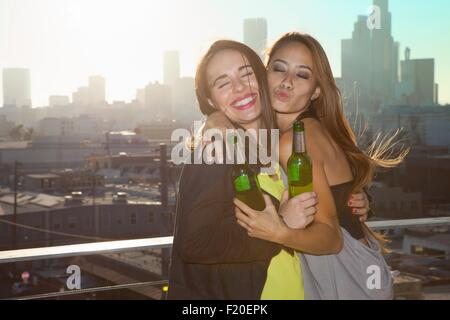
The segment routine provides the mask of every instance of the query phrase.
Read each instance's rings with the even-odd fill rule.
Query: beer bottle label
[[[251,189],[251,186],[249,178],[247,175],[241,175],[234,180],[234,185],[236,192],[242,192],[247,191]]]

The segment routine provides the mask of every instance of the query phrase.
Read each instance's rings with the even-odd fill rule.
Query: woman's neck
[[[258,131],[261,127],[262,123],[260,118],[259,118],[254,121],[249,123],[241,124],[242,127],[246,130],[253,129]]]
[[[281,132],[283,132],[289,129],[290,127],[294,122],[297,118],[302,112],[300,111],[301,112],[285,114],[286,113],[276,113],[276,118],[278,126],[279,127]]]

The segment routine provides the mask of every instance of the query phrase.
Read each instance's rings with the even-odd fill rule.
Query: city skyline
[[[218,202],[233,208],[233,176],[221,175],[218,167],[202,172],[190,166],[190,151],[214,132],[202,130],[206,118],[198,106],[194,74],[197,61],[214,40],[225,38],[243,42],[262,56],[263,48],[284,33],[294,31],[309,33],[322,44],[329,58],[337,86],[341,92],[343,116],[336,130],[327,108],[335,99],[320,99],[309,106],[319,107],[320,125],[334,147],[316,164],[325,166],[323,186],[333,191],[343,167],[349,167],[356,180],[364,175],[362,184],[349,201],[333,196],[340,226],[348,231],[344,243],[356,228],[381,232],[385,241],[383,259],[368,267],[358,263],[350,269],[355,287],[360,279],[371,291],[379,284],[392,291],[394,300],[450,300],[450,73],[450,44],[442,40],[450,30],[450,20],[444,16],[450,8],[450,0],[340,0],[190,0],[0,0],[0,299],[51,300],[166,299],[172,295],[177,269],[170,269],[179,239],[180,215],[193,216],[189,211]],[[222,258],[206,245],[212,238],[200,229],[214,230],[230,217],[228,208],[224,214],[209,215],[193,233],[205,237],[185,237],[192,252],[205,251],[199,264]],[[259,150],[259,156],[272,167],[279,159],[276,150],[284,133],[273,123],[272,130],[258,134],[272,138],[271,150]],[[304,82],[292,67],[283,80],[291,96],[285,107],[292,107],[301,98]],[[218,164],[218,150],[216,144],[200,152],[204,161],[193,161],[201,166]],[[279,58],[298,63],[310,63],[279,50]],[[313,141],[307,139],[304,150],[314,161]],[[231,257],[246,239],[240,237],[235,247],[227,245]],[[284,181],[276,190],[292,189],[292,183]],[[360,214],[365,226],[358,226],[352,212]],[[236,225],[233,234],[246,236],[245,230]],[[376,250],[375,240],[367,232],[365,239]],[[299,279],[322,275],[308,270]],[[346,290],[336,290],[336,299],[345,298]],[[360,298],[381,299],[376,291],[374,297],[359,293]],[[231,244],[230,240],[215,237],[213,242]],[[280,163],[279,174],[293,169]],[[357,161],[363,153],[370,168]],[[380,272],[387,275],[386,281],[377,279]],[[306,284],[302,296],[310,299]],[[280,86],[280,82],[269,81],[272,88]],[[322,142],[317,140],[314,149],[321,148]],[[343,135],[352,138],[349,145]],[[326,90],[327,77],[321,87]]]
[[[366,15],[371,1],[343,1],[338,4],[324,1],[310,5],[307,1],[261,2],[249,1],[239,5],[237,11],[223,1],[210,2],[203,0],[197,0],[190,5],[174,0],[164,3],[152,1],[132,1],[124,7],[124,1],[106,5],[104,1],[89,2],[41,1],[37,4],[27,0],[12,1],[0,0],[0,68],[21,67],[30,69],[33,106],[46,106],[50,95],[71,95],[90,75],[99,74],[105,77],[107,82],[107,100],[134,100],[137,88],[145,87],[151,81],[163,82],[163,51],[180,51],[180,75],[192,77],[195,70],[195,64],[211,41],[220,38],[231,38],[243,42],[243,21],[247,18],[266,18],[268,25],[268,44],[285,32],[294,30],[309,32],[322,43],[329,57],[335,77],[341,77],[341,40],[349,38],[358,15]],[[439,100],[441,104],[450,103],[450,76],[446,70],[450,70],[450,45],[441,42],[432,33],[437,31],[441,34],[450,29],[450,23],[441,15],[450,4],[444,1],[415,1],[413,6],[398,1],[390,0],[388,9],[392,14],[392,32],[395,39],[400,42],[400,53],[407,47],[411,47],[413,54],[412,58],[434,58],[436,62],[436,81],[439,85]],[[203,9],[202,20],[194,23],[190,20],[199,8]],[[333,21],[333,33],[329,32],[331,24],[322,22]],[[152,22],[159,23],[159,27],[153,30]],[[307,12],[293,9],[309,8]],[[41,20],[44,14],[49,16],[47,20]],[[429,15],[434,13],[434,19],[429,19]],[[0,95],[0,106],[4,98]],[[150,10],[156,6],[159,10]]]

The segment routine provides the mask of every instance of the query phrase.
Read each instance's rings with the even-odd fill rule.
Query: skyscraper
[[[264,50],[266,49],[267,43],[267,22],[265,18],[250,18],[244,20],[243,28],[244,38],[244,43],[250,47],[256,52],[263,58],[264,54]]]
[[[136,90],[136,101],[143,106],[145,105],[145,97],[146,93],[145,92],[145,88],[140,88]]]
[[[176,83],[173,88],[173,105],[174,109],[173,118],[181,122],[189,123],[195,120],[199,120],[203,117],[198,106],[197,98],[195,92],[195,82],[194,78],[188,77],[184,77],[179,79]]]
[[[77,88],[77,91],[72,94],[72,100],[73,104],[77,106],[81,106],[85,107],[89,105],[90,101],[90,88],[85,86]]]
[[[164,54],[164,64],[163,71],[164,69],[163,80],[163,84],[165,85],[174,86],[174,85],[180,77],[180,68],[179,55],[178,51],[166,51]]]
[[[49,98],[49,106],[51,107],[55,107],[66,106],[70,104],[70,101],[68,96],[60,95],[51,95]]]
[[[376,113],[382,104],[389,104],[395,101],[395,89],[398,84],[399,44],[394,41],[391,32],[391,14],[388,10],[388,0],[374,0],[373,4],[377,9],[372,14],[370,18],[378,19],[379,23],[370,28],[368,22],[369,16],[359,16],[354,28],[352,39],[342,40],[342,77],[345,88],[345,96],[350,97],[349,103],[353,108],[357,107],[359,111],[368,114],[372,114]]]
[[[106,100],[106,82],[104,77],[96,75],[97,76],[90,76],[88,81],[89,85],[88,84],[89,90],[89,103],[92,105],[98,105],[105,102]]]
[[[31,99],[30,72],[28,69],[18,68],[8,68],[3,70],[3,96],[4,106],[12,106],[21,107],[25,106],[30,107],[32,106]]]
[[[373,101],[372,111],[377,111],[379,104],[386,103],[390,103],[394,101],[395,94],[395,90],[398,80],[399,44],[395,43],[392,34],[392,19],[391,14],[388,10],[388,0],[374,0],[373,4],[380,9],[380,15],[379,17],[381,24],[379,29],[375,28],[372,30],[371,57],[371,93]]]
[[[435,104],[439,104],[439,85],[436,83],[434,87],[434,102]]]
[[[370,48],[371,42],[371,35],[366,22],[368,16],[359,16],[354,26],[354,30],[351,39],[342,40],[342,52],[341,56],[342,62],[342,81],[344,89],[344,97],[355,109],[346,111],[350,112],[366,112],[370,103],[370,64],[371,52]]]
[[[411,59],[411,50],[406,47],[405,54],[405,59],[401,63],[401,72],[400,83],[397,90],[397,95],[400,103],[415,106],[429,106],[435,103],[436,99],[434,76],[434,68],[435,64],[434,59]]]
[[[171,86],[166,85],[157,82],[148,84],[146,87],[145,90],[145,106],[150,112],[154,118],[151,120],[170,120],[172,117],[172,90]]]

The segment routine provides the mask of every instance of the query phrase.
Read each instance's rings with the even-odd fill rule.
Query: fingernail
[[[350,206],[352,206],[352,201],[349,201],[348,204]]]

